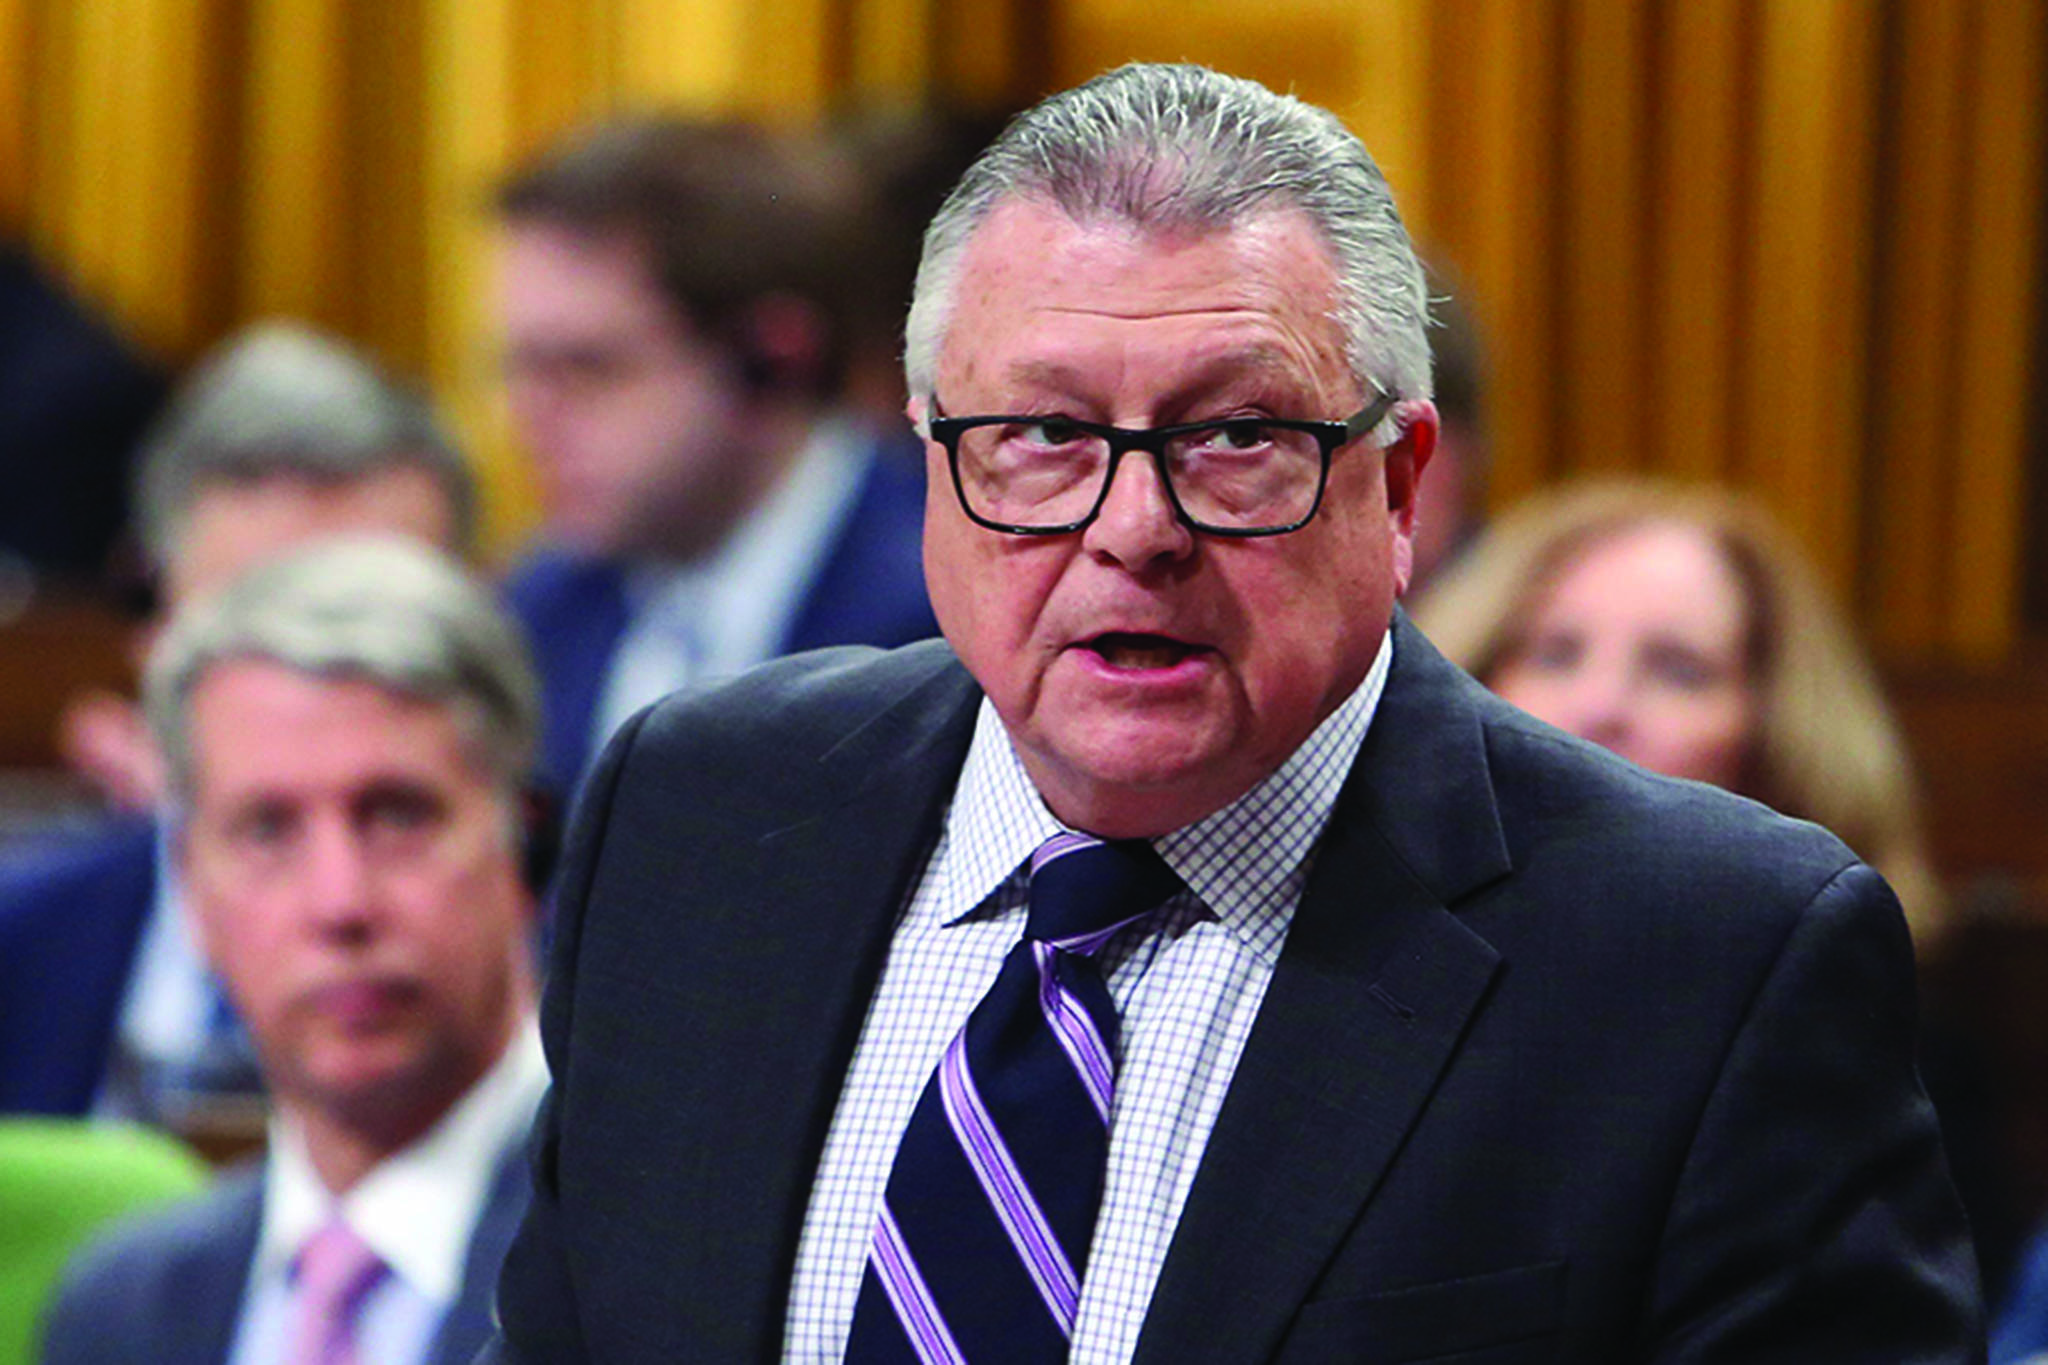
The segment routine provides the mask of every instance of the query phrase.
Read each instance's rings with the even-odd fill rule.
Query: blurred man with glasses
[[[1424,280],[1378,168],[1331,114],[1196,67],[1131,66],[1049,99],[1013,124],[960,182],[929,230],[906,340],[910,410],[927,435],[926,572],[944,643],[807,656],[652,712],[618,738],[593,777],[573,848],[544,1029],[557,1083],[535,1134],[535,1200],[501,1282],[502,1359],[533,1362],[710,1359],[1113,1362],[1970,1360],[1981,1332],[1975,1277],[1932,1114],[1913,1074],[1911,951],[1891,892],[1831,836],[1704,788],[1657,779],[1507,709],[1446,663],[1395,609],[1410,576],[1417,482],[1435,443]]]
[[[538,544],[514,567],[506,590],[534,645],[544,693],[543,774],[565,790],[621,721],[671,689],[728,676],[779,653],[834,644],[898,645],[936,633],[916,557],[920,476],[900,422],[879,433],[839,401],[864,268],[876,244],[851,168],[800,138],[739,124],[644,116],[604,123],[551,149],[502,187],[498,301],[510,408],[535,470],[545,523]]]

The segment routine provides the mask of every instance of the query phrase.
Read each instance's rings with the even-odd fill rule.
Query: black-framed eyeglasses
[[[946,450],[956,492],[967,517],[984,528],[1016,535],[1056,535],[1083,530],[1101,511],[1123,455],[1136,449],[1153,455],[1178,520],[1194,530],[1217,536],[1252,537],[1284,534],[1305,527],[1320,507],[1333,454],[1375,428],[1398,398],[1393,393],[1380,389],[1372,402],[1344,421],[1308,421],[1245,416],[1138,430],[1049,415],[943,416],[933,394],[929,434]]]

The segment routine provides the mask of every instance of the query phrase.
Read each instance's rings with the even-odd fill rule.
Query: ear
[[[1421,476],[1435,450],[1441,422],[1433,403],[1426,400],[1405,400],[1395,406],[1392,416],[1402,434],[1384,451],[1383,462],[1393,546],[1394,568],[1397,593],[1405,590],[1413,575],[1414,538]]]
[[[812,302],[788,291],[765,294],[748,304],[741,313],[734,340],[742,375],[750,391],[767,394],[809,393],[818,390],[824,378],[829,348],[828,323]]]

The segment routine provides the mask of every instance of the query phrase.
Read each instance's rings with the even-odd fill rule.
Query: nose
[[[1583,671],[1565,704],[1565,715],[1559,719],[1561,727],[1580,737],[1625,755],[1634,732],[1635,701],[1633,684],[1623,669],[1591,665]]]
[[[1083,548],[1135,572],[1157,562],[1170,562],[1185,558],[1194,548],[1194,533],[1179,520],[1155,457],[1146,451],[1128,451],[1119,462],[1098,515],[1084,531]]]
[[[311,928],[321,935],[353,941],[367,937],[375,920],[375,878],[373,865],[359,833],[346,820],[318,821],[309,832],[306,854],[300,869],[302,902]]]

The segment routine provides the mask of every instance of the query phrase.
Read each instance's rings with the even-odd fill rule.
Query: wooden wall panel
[[[476,212],[472,205],[440,204],[429,191],[429,157],[439,125],[427,117],[430,91],[428,70],[430,23],[429,0],[388,0],[378,8],[348,4],[348,140],[341,164],[360,186],[374,187],[375,212],[361,212],[362,189],[350,194],[349,229],[345,235],[348,332],[401,372],[423,382],[433,371],[437,318],[431,262],[425,249],[431,216],[456,208]]]
[[[1627,468],[1744,483],[1776,506],[1892,657],[1996,660],[2020,634],[2019,568],[2039,530],[2025,522],[2039,256],[2045,0],[1196,0],[1170,8],[1138,0],[389,0],[0,0],[0,210],[80,291],[170,358],[185,358],[250,316],[288,310],[334,326],[437,387],[487,472],[500,545],[526,525],[528,502],[490,371],[488,190],[512,162],[595,115],[655,103],[802,123],[859,102],[1005,107],[1129,58],[1205,59],[1329,105],[1356,126],[1387,170],[1417,238],[1451,267],[1486,334],[1492,361],[1493,496],[1501,503],[1574,472]]]
[[[509,161],[511,125],[507,111],[513,35],[512,0],[424,0],[425,99],[421,119],[426,130],[424,175],[426,276],[429,284],[428,380],[472,445],[486,453],[482,466],[488,512],[487,534],[496,544],[507,544],[532,521],[531,490],[505,439],[506,415],[496,376],[486,310],[493,227],[482,207],[489,189]]]
[[[1070,85],[1130,60],[1199,62],[1288,91],[1314,103],[1341,110],[1360,97],[1359,71],[1377,7],[1359,0],[1269,0],[1252,7],[1235,0],[1182,0],[1168,12],[1151,0],[1096,0],[1059,6],[1053,29],[1052,86]]]
[[[2044,27],[2048,27],[2048,7],[2039,0],[1987,0],[1975,10],[1978,25],[1969,80],[1973,105],[1964,138],[1971,168],[1963,239],[1956,402],[1924,460],[1953,469],[1956,515],[1948,541],[1955,551],[1948,600],[1950,651],[1973,664],[1987,664],[2011,653],[2018,640],[2023,537],[2048,535],[2048,528],[2022,526],[2027,491],[2029,406],[2044,377],[2029,373],[2039,328],[2039,282],[2044,104]]]
[[[346,328],[352,323],[345,301],[352,292],[345,238],[349,220],[347,196],[355,180],[346,172],[351,109],[345,100],[349,73],[345,0],[275,0],[251,11],[244,63],[248,105],[265,113],[243,124],[240,184],[242,189],[237,311],[246,316],[289,315],[329,327]]]
[[[829,113],[844,54],[833,0],[754,0],[747,8],[749,26],[738,83],[739,97],[729,107],[770,123],[812,124]]]
[[[1732,473],[1742,348],[1736,330],[1743,241],[1738,229],[1746,177],[1743,145],[1746,41],[1745,8],[1738,4],[1682,4],[1665,8],[1655,41],[1659,116],[1653,126],[1649,349],[1650,467],[1684,480],[1719,480]]]
[[[1891,72],[1890,135],[1875,208],[1880,231],[1875,292],[1882,303],[1874,329],[1869,475],[1863,485],[1873,543],[1886,549],[1869,562],[1864,587],[1874,639],[1895,651],[1923,650],[1940,637],[1945,590],[1953,470],[1927,453],[1942,449],[1954,413],[1933,395],[1954,393],[1957,381],[1956,285],[1967,165],[1956,154],[1965,120],[1966,33],[1970,8],[1947,0],[1907,0],[1896,13],[1900,32]]]
[[[30,194],[30,132],[34,109],[32,94],[35,37],[29,0],[0,0],[0,232],[19,233],[26,223]]]
[[[743,96],[750,6],[722,0],[609,0],[614,13],[611,35],[613,79],[624,103],[631,105],[660,104],[707,112],[732,109]]]
[[[936,65],[937,0],[873,0],[853,7],[844,18],[848,31],[847,81],[854,102],[910,103],[934,89]]]
[[[607,8],[590,0],[523,0],[511,10],[511,57],[509,105],[510,137],[515,157],[532,154],[566,129],[586,124],[608,105],[613,69],[612,26]]]
[[[1639,470],[1648,462],[1645,393],[1647,346],[1646,80],[1650,51],[1647,0],[1566,0],[1563,37],[1564,231],[1573,247],[1559,256],[1563,270],[1561,374],[1565,382],[1558,429],[1561,447],[1575,473],[1607,473]]]
[[[1435,70],[1429,0],[1362,0],[1353,7],[1353,30],[1348,41],[1358,55],[1352,90],[1333,107],[1361,137],[1390,183],[1411,236],[1423,243],[1433,239],[1429,146],[1433,136],[1431,88]]]
[[[1760,7],[1753,139],[1754,197],[1747,224],[1754,245],[1745,312],[1749,353],[1738,478],[1763,493],[1811,551],[1823,578],[1845,601],[1852,595],[1859,544],[1858,494],[1865,433],[1865,397],[1861,372],[1867,334],[1867,273],[1874,227],[1869,210],[1872,130],[1877,111],[1875,6],[1859,0],[1803,0],[1797,4]]]
[[[1474,0],[1457,30],[1437,29],[1440,51],[1447,32],[1454,32],[1476,73],[1469,180],[1467,232],[1444,242],[1454,260],[1462,264],[1490,324],[1491,496],[1502,505],[1554,478],[1558,470],[1557,429],[1564,388],[1559,318],[1561,20],[1555,0]]]

